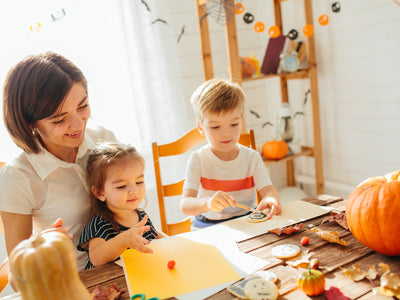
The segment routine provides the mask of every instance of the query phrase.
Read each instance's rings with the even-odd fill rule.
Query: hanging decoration
[[[55,11],[53,11],[50,15],[51,23],[58,22],[56,21],[61,21],[66,15],[66,10],[63,8],[60,9]],[[29,25],[29,30],[32,32],[38,32],[45,28],[49,25],[50,22],[45,22],[47,21],[41,22],[43,21],[38,21],[33,24]]]
[[[322,26],[326,26],[328,24],[329,20],[329,19],[328,15],[324,14],[320,16],[318,20],[319,24]]]
[[[237,4],[239,3],[239,2],[235,4],[230,3],[232,2],[228,0],[210,0],[205,6],[206,10],[206,14],[199,19],[201,20],[205,18],[203,17],[207,17],[210,16],[215,19],[216,22],[220,24],[224,25],[230,22],[230,21],[235,15],[238,9],[237,7],[241,8],[241,6]]]
[[[332,2],[331,8],[332,6],[332,10],[335,14],[336,13],[340,12],[341,7],[339,2],[334,2],[333,4]]]
[[[236,14],[240,14],[244,12],[245,8],[243,4],[239,2],[235,4],[235,12]]]
[[[257,21],[254,26],[254,30],[258,33],[260,33],[264,31],[265,30],[265,26],[263,22]]]
[[[309,24],[305,25],[303,28],[303,32],[306,37],[311,37],[314,33],[314,29],[313,25]]]
[[[245,15],[243,17],[244,22],[247,24],[251,24],[254,20],[254,16],[250,13],[245,13]]]
[[[276,25],[269,27],[268,33],[271,38],[275,38],[279,36],[281,36],[279,35],[281,34],[280,27]]]
[[[293,29],[291,30],[290,30],[288,34],[287,33],[287,37],[291,40],[293,40],[297,39],[298,35],[298,31],[294,29]]]

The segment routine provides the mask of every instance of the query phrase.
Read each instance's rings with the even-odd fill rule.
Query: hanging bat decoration
[[[263,128],[268,125],[273,126],[271,127],[275,126],[270,122],[268,121],[264,123],[263,123],[261,128]]]
[[[208,17],[209,13],[205,13],[202,17],[201,15],[200,22],[200,27],[202,24],[202,20],[203,22],[204,18]]]
[[[256,112],[252,110],[250,110],[250,113],[254,115],[258,118],[261,118],[259,114]]]
[[[160,22],[165,24],[168,25],[167,21],[164,20],[160,18],[158,18],[152,22],[151,25],[156,24],[154,23]]]
[[[151,12],[151,10],[149,6],[146,1],[142,0],[141,1],[142,3],[145,7],[147,11]]]
[[[177,42],[178,43],[179,43],[182,37],[185,32],[185,26],[187,25],[184,25],[181,29],[181,31],[178,37]]]
[[[310,93],[310,89],[305,93],[305,97],[303,105],[307,105],[306,104],[308,100],[308,96]]]
[[[298,115],[304,115],[304,113],[299,111],[297,112],[295,112],[294,116],[293,114],[293,119]]]

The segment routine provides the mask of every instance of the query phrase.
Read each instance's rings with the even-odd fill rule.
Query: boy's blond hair
[[[201,123],[204,119],[204,113],[215,113],[228,112],[238,108],[244,113],[244,108],[245,96],[243,90],[239,84],[227,79],[218,79],[214,78],[207,81],[200,85],[194,92],[191,98],[191,102],[196,115],[197,121]]]

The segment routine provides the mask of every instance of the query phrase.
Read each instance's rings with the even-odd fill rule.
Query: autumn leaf
[[[92,292],[93,297],[92,300],[115,300],[119,299],[122,293],[113,283],[108,289],[104,290],[103,290],[98,286],[96,286],[96,287]]]
[[[365,278],[370,280],[374,280],[377,276],[378,275],[376,270],[374,266],[368,266],[368,270],[366,270],[362,269],[357,263],[355,264],[354,264],[352,269],[341,268],[344,274],[349,277],[354,281],[360,281],[364,279]]]
[[[290,260],[290,259],[286,261],[286,264],[296,268],[303,268],[307,269],[310,263],[310,258],[314,253],[315,252],[311,252],[309,253],[302,253],[300,257],[296,257],[296,259],[294,260]]]
[[[276,228],[268,231],[270,233],[274,233],[278,235],[280,235],[283,233],[288,235],[297,232],[299,232],[303,226],[304,225],[300,223],[293,226],[292,225],[285,227]]]
[[[329,289],[324,292],[324,295],[327,300],[350,300],[350,298],[348,296],[344,295],[342,291],[338,288],[334,286],[331,286]]]
[[[314,232],[315,233],[323,239],[331,243],[336,243],[341,245],[346,246],[346,242],[342,239],[340,239],[340,235],[339,232],[335,231],[324,231],[315,227],[307,230]]]
[[[335,222],[339,224],[341,226],[346,229],[349,229],[346,219],[345,211],[340,211],[338,212],[334,211],[332,212],[331,212],[330,216],[325,217],[321,222],[321,224],[323,224],[329,222]]]

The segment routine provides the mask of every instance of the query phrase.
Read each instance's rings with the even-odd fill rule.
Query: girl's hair
[[[76,67],[73,63],[61,55],[51,52],[37,55],[30,55],[11,68],[6,77],[3,89],[3,116],[4,122],[9,133],[15,144],[28,153],[38,153],[41,149],[38,143],[41,142],[39,135],[35,135],[32,131],[32,126],[35,122],[52,116],[60,107],[71,88],[74,83],[81,83],[87,95],[87,81],[81,70]]]
[[[204,114],[209,112],[214,113],[228,112],[237,108],[239,108],[243,113],[245,102],[245,96],[243,90],[240,85],[230,80],[214,78],[205,82],[198,87],[192,95],[191,102],[198,122],[202,122],[204,118]]]
[[[106,178],[106,172],[111,166],[131,160],[137,160],[142,164],[144,169],[145,163],[143,158],[133,146],[112,142],[106,142],[96,145],[89,153],[86,170],[89,189],[95,188],[98,192],[104,190],[104,185]],[[93,214],[97,214],[108,220],[116,231],[120,231],[117,223],[114,219],[112,211],[107,206],[106,201],[101,201],[96,197],[91,190],[90,199],[92,211]]]

